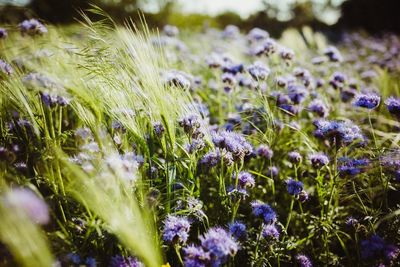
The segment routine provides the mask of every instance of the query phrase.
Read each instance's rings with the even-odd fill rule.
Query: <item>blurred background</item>
[[[287,28],[300,28],[306,25],[310,26],[315,30],[327,32],[333,32],[345,29],[365,30],[371,33],[390,32],[400,32],[400,0],[89,0],[0,0],[0,23],[18,23],[23,19],[32,17],[39,18],[48,23],[59,24],[73,23],[80,19],[79,11],[88,9],[93,4],[100,7],[110,15],[118,22],[123,23],[126,18],[130,17],[138,19],[138,10],[144,13],[148,24],[152,26],[161,26],[167,24],[172,24],[182,28],[224,27],[229,24],[235,24],[245,31],[254,27],[264,28],[269,31],[272,36],[277,37]],[[91,18],[96,19],[93,13]]]

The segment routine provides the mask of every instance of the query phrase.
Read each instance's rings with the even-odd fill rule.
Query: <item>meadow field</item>
[[[232,24],[221,30],[205,27],[200,31],[181,30],[169,24],[162,29],[149,29],[145,22],[118,26],[109,18],[94,22],[83,14],[82,24],[64,27],[49,25],[33,19],[0,28],[0,266],[44,267],[49,266],[173,267],[260,266],[400,266],[400,38],[392,33],[375,37],[355,32],[343,33],[340,41],[334,44],[323,35],[305,27],[302,31],[287,29],[279,40],[272,39],[267,31],[257,28],[245,33]]]

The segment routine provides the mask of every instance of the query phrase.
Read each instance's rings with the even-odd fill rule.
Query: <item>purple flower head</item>
[[[180,87],[181,88],[186,89],[190,88],[191,84],[192,76],[182,71],[175,70],[171,70],[164,73],[164,83],[170,86]]]
[[[302,86],[293,84],[288,86],[288,96],[294,104],[298,104],[304,101],[307,96],[308,96],[308,91]]]
[[[339,144],[350,144],[356,141],[360,141],[365,142],[364,137],[359,127],[353,123],[349,121],[333,121],[321,120],[317,120],[313,122],[317,129],[315,130],[314,134],[316,137],[329,140],[334,141]]]
[[[340,92],[340,96],[342,101],[346,103],[347,102],[348,102],[354,98],[357,93],[358,92],[354,89],[350,88],[346,89],[342,89]]]
[[[219,148],[218,150],[209,152],[203,156],[201,160],[199,162],[201,166],[206,166],[204,167],[211,168],[216,166],[220,163],[221,159],[221,154]]]
[[[265,225],[262,230],[262,236],[269,241],[275,241],[279,239],[280,235],[280,234],[275,224],[267,224],[269,225]]]
[[[230,224],[229,225],[229,231],[231,235],[235,238],[239,240],[242,239],[246,239],[247,235],[246,225],[241,222],[237,221],[234,222]]]
[[[379,256],[383,251],[385,247],[385,242],[380,236],[376,235],[372,235],[369,239],[363,240],[361,242],[361,254],[362,258],[367,259],[375,258]]]
[[[293,60],[295,55],[293,51],[294,50],[290,50],[292,49],[282,47],[280,50],[280,56],[283,60],[288,61],[289,61]]]
[[[243,188],[249,187],[250,188],[254,187],[255,183],[254,177],[249,173],[247,172],[242,171],[237,175],[238,183],[239,183],[238,185]],[[235,181],[236,179],[236,174],[234,173],[232,177]]]
[[[153,129],[155,134],[159,137],[161,137],[165,131],[165,128],[161,122],[154,122],[153,125]]]
[[[48,223],[50,220],[49,210],[47,205],[44,200],[40,198],[32,191],[28,189],[22,188],[16,188],[8,192],[4,197],[5,204],[12,209],[18,210],[22,210],[30,219],[36,223],[44,225]]]
[[[296,115],[298,114],[300,110],[299,106],[292,105],[288,104],[282,104],[277,106],[286,113],[288,113],[290,115]]]
[[[183,249],[184,253],[184,266],[187,267],[205,267],[209,265],[211,259],[210,256],[209,252],[205,252],[203,248],[192,245],[189,246]]]
[[[200,237],[201,245],[205,251],[207,251],[210,255],[211,260],[213,266],[217,266],[226,262],[227,258],[236,254],[238,249],[238,245],[231,235],[225,230],[221,228],[216,227],[214,228],[210,228],[204,235]]]
[[[247,35],[248,40],[252,42],[259,41],[265,39],[269,37],[269,33],[266,31],[262,29],[258,28],[253,28]]]
[[[328,164],[329,163],[329,159],[325,154],[321,153],[314,153],[316,154],[311,154],[309,157],[311,163],[313,167],[319,169]]]
[[[341,54],[337,48],[332,46],[329,46],[331,47],[327,47],[324,51],[323,54],[328,57],[329,60],[333,62],[339,62],[343,61],[343,58]]]
[[[267,171],[266,174],[269,177],[273,178],[278,176],[279,174],[279,169],[275,166],[270,166]]]
[[[235,75],[244,71],[244,67],[243,64],[239,64],[227,63],[222,66],[222,70],[223,72],[227,72]]]
[[[165,25],[163,28],[163,33],[168,36],[170,37],[174,37],[178,35],[179,35],[179,30],[176,26],[170,25]]]
[[[120,255],[117,255],[112,257],[109,266],[112,267],[144,267],[144,264],[142,263],[135,257],[127,256],[129,257],[124,257]]]
[[[261,62],[259,61],[258,61],[253,64],[249,66],[248,66],[247,70],[250,74],[255,80],[265,80],[268,76],[270,73],[270,69]]]
[[[347,78],[344,73],[338,72],[334,72],[336,73],[333,73],[329,81],[330,85],[332,85],[334,89],[343,88],[345,84],[346,80],[347,82]]]
[[[6,62],[0,59],[0,73],[7,75],[11,75],[13,72],[13,68]]]
[[[288,192],[291,195],[299,195],[303,189],[304,186],[302,182],[298,181],[295,180],[290,178],[290,179],[286,181],[286,184]]]
[[[86,267],[96,267],[97,265],[96,259],[92,257],[87,257],[85,260]]]
[[[238,27],[234,25],[227,25],[224,29],[222,33],[222,37],[226,39],[230,38],[231,39],[237,37],[240,33],[240,31]]]
[[[297,254],[299,255],[295,255],[297,256],[295,257],[297,261],[300,266],[301,267],[311,267],[313,266],[311,261],[307,256],[302,254]]]
[[[275,222],[277,218],[276,212],[272,209],[269,205],[257,200],[258,201],[253,201],[251,204],[253,212],[253,214],[257,217],[261,217],[264,221],[265,223],[270,224]]]
[[[234,75],[228,72],[226,72],[221,75],[221,79],[223,83],[233,86],[236,85],[237,81]]]
[[[6,39],[8,35],[7,30],[3,28],[0,28],[0,41],[2,39]]]
[[[339,158],[338,163],[338,170],[341,176],[342,175],[352,175],[350,176],[356,175],[365,171],[365,169],[370,163],[371,162],[367,159],[357,159],[343,158]]]
[[[388,246],[387,244],[384,250],[384,255],[386,259],[387,260],[391,262],[392,262],[399,258],[400,252],[400,248],[394,245],[390,244]]]
[[[172,216],[174,215],[168,215],[164,223],[163,237],[164,241],[165,241],[169,243],[174,243],[185,244],[188,238],[190,229],[190,223],[188,219],[184,217]]]
[[[68,253],[66,257],[68,261],[76,265],[79,265],[81,262],[81,256],[80,258],[79,254],[75,253]]]
[[[264,145],[263,144],[261,145],[257,148],[257,155],[263,158],[267,159],[271,159],[273,156],[273,150],[268,147],[270,146]]]
[[[201,122],[198,115],[194,114],[190,114],[190,115],[184,117],[179,121],[179,125],[183,128],[186,134],[193,135],[201,126]]]
[[[390,113],[398,118],[400,118],[400,99],[398,98],[390,97],[386,99],[385,102],[384,102],[387,108]]]
[[[315,99],[309,104],[308,108],[310,111],[315,113],[319,116],[322,117],[326,117],[328,114],[329,110],[323,101],[319,99]]]
[[[286,78],[281,76],[280,76],[278,77],[277,77],[275,81],[277,86],[281,87],[282,88],[286,87],[288,84],[288,82]]]
[[[361,93],[357,95],[356,95],[355,99],[354,99],[352,104],[357,107],[360,107],[369,109],[373,109],[380,105],[380,96],[374,93]]]
[[[245,156],[251,155],[253,148],[246,140],[241,134],[229,131],[219,131],[221,132],[216,132],[212,134],[212,140],[216,147],[218,147],[222,149],[226,149],[226,151],[231,153],[233,157],[234,161],[239,162],[243,160]]]
[[[290,162],[296,164],[300,163],[302,159],[302,157],[300,153],[296,151],[293,151],[288,153],[288,157]]]
[[[25,20],[19,24],[19,27],[22,34],[26,34],[32,36],[37,35],[41,35],[47,33],[47,29],[42,23],[35,19],[31,19],[29,20]]]
[[[308,201],[309,197],[308,193],[304,190],[302,190],[298,196],[298,200],[303,203],[307,201]]]
[[[191,143],[190,144],[186,144],[185,148],[188,153],[191,154],[195,153],[202,150],[205,146],[205,144],[203,140],[201,139],[193,139]]]
[[[351,216],[347,218],[345,222],[345,223],[347,226],[356,227],[359,223],[359,221],[353,217]]]

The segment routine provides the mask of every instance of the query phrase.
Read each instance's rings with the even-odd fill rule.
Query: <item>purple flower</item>
[[[328,57],[329,60],[333,62],[340,62],[344,59],[343,58],[339,51],[336,47],[330,46],[331,47],[327,47],[324,51],[323,54]]]
[[[258,201],[253,201],[251,204],[253,212],[253,214],[257,217],[261,217],[264,221],[265,223],[270,224],[276,221],[277,217],[276,213],[269,205],[257,200]]]
[[[163,238],[164,240],[165,241],[169,243],[174,243],[185,244],[188,238],[190,229],[190,223],[187,218],[170,215],[169,214],[164,222]]]
[[[331,140],[339,144],[350,144],[358,140],[365,141],[363,136],[359,127],[353,123],[349,121],[334,121],[320,120],[316,120],[314,123],[317,129],[314,133],[315,137]]]
[[[385,100],[385,104],[389,112],[393,115],[399,118],[400,118],[400,99],[398,98],[390,97]]]
[[[255,183],[254,177],[249,173],[247,172],[241,171],[237,176],[238,182],[240,187],[243,188],[249,187],[250,188],[254,187]],[[236,174],[233,174],[232,178],[235,180],[236,180]]]
[[[238,248],[238,244],[236,242],[228,232],[221,228],[216,227],[214,228],[210,228],[204,235],[200,237],[201,245],[205,251],[207,251],[210,255],[211,260],[213,266],[217,266],[225,262],[229,256],[234,256],[237,252]]]
[[[210,256],[209,252],[205,252],[202,247],[194,246],[195,245],[191,245],[183,249],[184,253],[184,266],[187,267],[207,267],[210,261]]]
[[[266,174],[269,177],[274,178],[272,177],[277,177],[279,174],[279,169],[275,166],[270,166],[267,171]]]
[[[295,179],[290,179],[286,181],[287,189],[289,194],[292,195],[299,195],[303,189],[304,186],[302,182],[294,180]]]
[[[198,115],[194,114],[191,114],[187,116],[182,118],[179,122],[179,124],[184,130],[186,134],[192,135],[201,127],[201,123]]]
[[[222,33],[222,37],[225,38],[234,38],[240,34],[240,31],[238,27],[234,25],[227,25],[224,29]]]
[[[308,94],[308,91],[302,86],[293,84],[288,86],[288,96],[294,104],[298,104],[304,101]]]
[[[170,25],[165,25],[163,28],[163,33],[168,36],[170,37],[174,37],[178,35],[179,35],[179,30],[176,26]]]
[[[298,200],[303,203],[307,201],[308,201],[309,197],[308,193],[304,190],[302,190],[298,196]]]
[[[399,257],[400,253],[400,249],[396,246],[391,244],[388,245],[387,244],[384,250],[384,255],[387,260],[391,262],[395,260]]]
[[[180,87],[181,88],[186,89],[190,88],[191,84],[191,79],[192,79],[191,75],[188,74],[182,71],[174,70],[170,70],[164,74],[164,78],[165,84],[169,85],[170,86]]]
[[[6,75],[11,75],[13,72],[13,68],[6,62],[0,59],[0,72]]]
[[[237,239],[245,239],[247,235],[246,226],[246,225],[241,222],[237,221],[234,222],[230,224],[229,225],[229,231],[232,236]]]
[[[265,39],[269,37],[269,33],[266,31],[262,29],[256,27],[251,30],[250,31],[247,35],[247,38],[251,41],[259,41]]]
[[[225,149],[232,154],[233,158],[236,162],[241,161],[247,156],[251,154],[253,150],[252,146],[250,145],[242,135],[234,132],[228,131],[219,131],[221,132],[216,132],[212,134],[212,140],[215,145],[220,148]]]
[[[6,29],[2,28],[0,28],[0,39],[4,39],[7,38],[8,34]]]
[[[273,157],[273,151],[269,146],[265,145],[261,144],[263,145],[260,145],[257,149],[257,155],[264,158],[269,160],[270,159]]]
[[[223,73],[224,72],[228,72],[235,75],[235,74],[243,72],[244,68],[243,64],[236,64],[230,63],[228,64],[224,64],[222,68]]]
[[[339,72],[334,72],[331,77],[329,82],[333,87],[334,89],[343,88],[347,79],[347,78],[343,73]]]
[[[97,265],[96,259],[92,257],[88,257],[85,259],[85,263],[87,267],[96,267]]]
[[[385,247],[385,242],[380,236],[376,235],[372,235],[369,239],[363,240],[361,242],[361,254],[362,258],[367,259],[369,259],[377,257],[382,253]]]
[[[290,162],[296,164],[300,163],[302,159],[302,157],[300,153],[296,151],[293,151],[288,153],[288,157]]]
[[[347,218],[345,222],[346,225],[349,226],[356,227],[359,223],[359,221],[353,217],[351,216]]]
[[[341,175],[356,175],[364,171],[365,167],[367,167],[370,163],[371,162],[367,159],[357,159],[343,158],[339,158],[338,163],[338,170]]]
[[[310,161],[313,167],[319,169],[328,164],[329,163],[329,159],[325,154],[321,153],[316,153],[309,156]]]
[[[72,263],[76,265],[79,265],[81,262],[81,256],[80,258],[79,254],[75,253],[70,253],[68,254],[67,254],[66,258]]]
[[[293,51],[293,50],[286,48],[282,47],[280,50],[280,57],[285,60],[288,61],[294,60],[293,59],[295,55]]]
[[[311,267],[313,266],[311,261],[307,256],[302,254],[297,254],[299,255],[295,255],[297,256],[295,257],[297,261],[300,266],[301,267]]]
[[[347,89],[345,89],[341,90],[340,95],[342,101],[344,102],[348,102],[354,98],[357,92],[355,89],[349,88]]]
[[[274,240],[278,240],[280,236],[280,234],[275,224],[267,224],[269,225],[264,225],[262,231],[262,236],[269,241]]]
[[[128,257],[124,257],[120,255],[116,255],[111,258],[110,265],[108,266],[113,267],[144,267],[144,264],[140,262],[137,258],[129,256]]]
[[[309,105],[308,108],[310,111],[315,113],[319,116],[321,117],[325,117],[327,116],[329,111],[327,107],[323,101],[318,99],[314,99]]]
[[[357,95],[356,96],[353,102],[354,107],[355,106],[369,109],[373,109],[377,107],[380,103],[380,98],[377,94],[373,93],[369,93],[363,94],[365,93],[361,93]]]
[[[19,24],[19,27],[22,34],[25,34],[33,36],[36,35],[41,35],[47,33],[47,29],[42,23],[35,19],[31,19],[29,20],[25,20]]]
[[[153,123],[153,127],[155,134],[159,137],[161,137],[165,131],[165,128],[161,122],[155,122]]]
[[[265,80],[268,76],[270,73],[270,71],[268,67],[266,66],[261,62],[258,61],[248,67],[247,70],[250,74],[255,80]]]
[[[4,200],[6,205],[13,209],[19,210],[23,210],[30,219],[36,223],[44,225],[48,223],[50,220],[49,210],[47,205],[44,200],[40,198],[32,191],[28,189],[22,188],[14,188],[4,196]]]

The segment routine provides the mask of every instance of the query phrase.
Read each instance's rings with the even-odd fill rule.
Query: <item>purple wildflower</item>
[[[47,33],[47,29],[42,23],[35,19],[31,19],[29,20],[25,20],[19,24],[19,27],[22,34],[26,34],[32,36],[37,35],[41,35]]]
[[[329,159],[325,154],[321,153],[317,153],[310,155],[309,159],[313,167],[319,169],[328,164],[329,163]]]
[[[293,151],[288,153],[288,157],[290,162],[296,164],[300,163],[302,159],[302,157],[300,153],[296,151]]]
[[[250,188],[254,187],[255,183],[254,177],[249,173],[247,172],[241,171],[237,176],[238,181],[238,185],[243,188],[249,187]],[[232,178],[236,180],[236,174],[233,174]]]
[[[273,157],[273,151],[269,146],[265,145],[261,144],[263,145],[260,145],[257,149],[257,155],[261,157],[269,160],[270,159]]]
[[[269,177],[274,178],[272,177],[277,177],[279,173],[279,169],[275,166],[270,166],[267,171],[266,174]]]
[[[163,28],[163,33],[168,36],[170,37],[174,37],[178,35],[179,35],[179,30],[176,26],[170,25],[165,25]]]
[[[302,190],[298,196],[298,200],[303,203],[307,201],[308,201],[309,197],[308,193],[304,190]]]
[[[280,50],[280,57],[286,61],[290,61],[294,59],[295,54],[294,54],[293,50],[286,48],[282,47]]]
[[[336,47],[330,46],[331,47],[327,47],[324,51],[323,54],[328,57],[329,60],[333,62],[341,62],[343,59],[342,55]]]
[[[387,108],[390,113],[398,118],[400,118],[400,99],[398,98],[390,97],[386,99],[385,102],[384,102]]]
[[[361,242],[361,254],[362,258],[367,259],[369,259],[377,257],[382,253],[385,247],[385,242],[380,236],[376,235],[372,235],[369,239],[363,240]]]
[[[2,28],[0,28],[0,40],[3,39],[7,38],[8,34],[6,29]]]
[[[191,81],[192,77],[188,74],[182,71],[174,70],[170,70],[164,74],[164,78],[165,84],[169,85],[170,86],[180,87],[181,88],[186,89],[190,88],[191,84]]]
[[[288,96],[290,99],[294,104],[298,104],[304,101],[308,94],[308,92],[304,87],[299,85],[292,84],[288,86]]]
[[[268,76],[270,73],[270,71],[268,67],[266,66],[261,62],[258,61],[248,67],[247,70],[250,74],[255,80],[265,80]]]
[[[127,256],[129,257],[124,257],[120,255],[116,255],[111,258],[110,265],[108,266],[113,267],[144,267],[144,264],[142,263],[135,257]]]
[[[210,258],[210,254],[209,252],[205,252],[203,248],[192,245],[189,246],[183,249],[184,253],[184,266],[187,267],[204,267],[209,266]]]
[[[13,72],[13,68],[6,62],[0,59],[0,73],[2,73],[6,75],[11,75]]]
[[[357,159],[343,158],[339,158],[338,163],[338,170],[341,175],[356,175],[364,171],[365,167],[367,167],[370,163],[371,162],[367,159]]]
[[[169,243],[174,243],[185,244],[188,238],[189,234],[190,227],[190,223],[187,218],[170,215],[169,214],[164,222],[163,238],[164,240],[165,241]]]
[[[377,107],[380,103],[380,96],[374,93],[369,93],[363,94],[365,93],[361,93],[357,95],[356,96],[353,102],[354,107],[355,106],[369,109],[373,109]]]
[[[248,40],[253,42],[255,41],[259,41],[265,39],[269,37],[269,33],[266,31],[262,29],[258,28],[253,28],[248,34],[247,36]]]
[[[323,101],[319,99],[315,99],[309,104],[308,108],[310,111],[315,113],[319,116],[321,117],[325,117],[327,116],[329,111],[327,107]]]
[[[302,254],[297,254],[299,255],[295,255],[297,256],[295,257],[297,261],[300,266],[301,267],[311,267],[313,266],[311,261],[307,256]]]
[[[234,256],[237,252],[238,248],[238,244],[236,242],[228,232],[221,228],[216,227],[214,228],[210,228],[204,235],[200,237],[201,245],[206,252],[210,253],[210,256],[213,266],[217,266],[226,262],[228,256]]]
[[[264,222],[268,224],[275,222],[277,218],[276,212],[272,209],[269,205],[257,200],[258,201],[253,201],[251,204],[253,212],[253,213],[256,217],[260,217],[263,218]]]
[[[359,223],[359,221],[353,217],[351,216],[347,218],[345,222],[345,223],[347,226],[356,227]]]
[[[237,221],[234,222],[230,224],[229,225],[229,231],[232,236],[237,239],[245,239],[247,235],[246,226],[246,225],[241,222]]]
[[[400,253],[400,249],[396,246],[391,244],[388,245],[387,244],[384,250],[384,255],[386,259],[387,260],[391,262],[395,260],[399,257]]]
[[[280,236],[280,234],[275,224],[269,224],[264,226],[262,230],[262,236],[269,241],[276,240],[278,240]]]
[[[295,179],[290,179],[286,181],[287,189],[289,194],[292,195],[299,195],[302,190],[303,190],[303,186],[304,186],[302,182],[294,180]]]
[[[212,138],[213,143],[218,147],[226,150],[231,153],[235,161],[242,161],[246,155],[250,155],[253,150],[252,146],[249,144],[243,136],[237,133],[229,131],[221,131],[219,132],[213,133]]]

